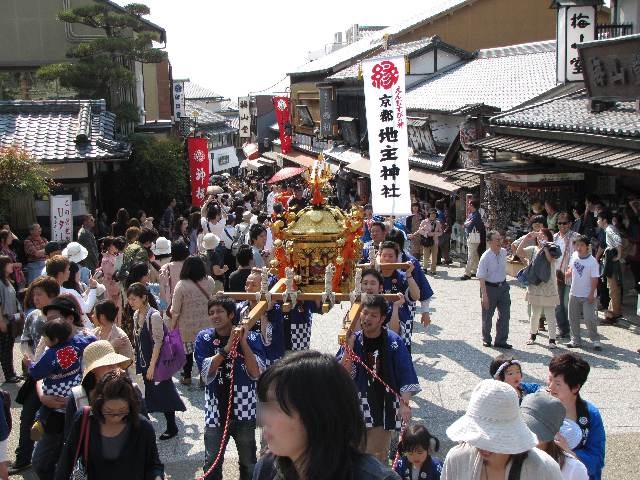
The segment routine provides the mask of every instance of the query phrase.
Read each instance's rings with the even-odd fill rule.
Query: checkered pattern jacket
[[[209,328],[199,332],[194,343],[194,357],[202,379],[205,384],[205,427],[221,427],[224,421],[218,408],[218,399],[228,396],[229,392],[224,390],[221,376],[228,374],[221,369],[211,373],[209,371],[213,358],[223,346],[216,335],[215,328]],[[234,363],[234,380],[233,411],[235,419],[239,421],[245,421],[256,420],[256,379],[248,376],[243,356],[238,356]],[[265,351],[259,334],[255,332],[248,332],[247,341],[256,358],[257,363],[261,373],[266,369],[265,358]]]
[[[80,334],[73,337],[66,342],[60,343],[52,347],[47,349],[39,360],[29,368],[30,375],[36,380],[43,380],[43,393],[46,395],[55,395],[65,397],[69,395],[73,387],[80,384],[82,376],[81,363],[82,355],[85,348],[88,344],[96,340],[94,336],[86,336]]]

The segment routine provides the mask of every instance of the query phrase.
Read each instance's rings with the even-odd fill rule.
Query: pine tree
[[[143,21],[142,16],[150,14],[150,10],[145,4],[130,4],[124,7],[126,12],[118,12],[111,6],[104,4],[95,4],[75,8],[61,12],[57,16],[60,21],[72,24],[80,24],[102,30],[106,36],[73,46],[66,54],[73,61],[43,66],[38,71],[38,75],[45,79],[59,81],[61,86],[76,89],[80,98],[105,99],[109,110],[115,112],[120,123],[137,122],[139,118],[139,109],[134,102],[135,77],[133,68],[134,62],[149,63],[159,63],[167,58],[167,52],[153,46],[153,41],[159,41],[159,35]]]

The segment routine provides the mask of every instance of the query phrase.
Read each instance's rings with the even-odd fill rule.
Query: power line
[[[249,92],[250,96],[252,94],[260,93],[271,89],[280,83],[288,77],[288,75],[286,75],[272,85],[268,87],[261,90]]]

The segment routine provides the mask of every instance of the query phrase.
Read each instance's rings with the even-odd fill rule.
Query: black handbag
[[[421,238],[420,242],[423,247],[431,247],[434,245],[434,241],[433,237],[429,237],[421,236]]]

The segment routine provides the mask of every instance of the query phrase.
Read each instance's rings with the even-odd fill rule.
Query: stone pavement
[[[417,322],[414,328],[413,360],[423,389],[414,399],[413,420],[423,422],[442,442],[440,456],[444,457],[451,445],[445,434],[446,428],[464,412],[471,392],[478,381],[488,377],[488,368],[491,358],[498,354],[498,350],[482,347],[480,332],[480,307],[477,280],[462,282],[457,279],[464,272],[458,267],[440,267],[438,277],[428,277],[435,292],[433,324],[426,329]],[[607,434],[607,456],[604,479],[639,479],[640,459],[637,454],[637,446],[640,440],[640,409],[639,356],[635,351],[640,345],[640,337],[629,329],[608,326],[600,328],[605,349],[599,353],[588,347],[580,351],[589,362],[592,370],[583,392],[583,397],[595,403],[602,413]],[[200,474],[203,457],[203,392],[196,387],[179,387],[189,410],[177,416],[182,436],[159,444],[160,456],[173,479],[191,479]],[[540,344],[532,346],[524,345],[529,333],[524,290],[514,284],[511,289],[512,309],[510,341],[514,346],[512,354],[522,362],[526,381],[546,383],[547,365],[553,353],[546,346],[546,335],[539,336]],[[311,347],[332,354],[337,351],[337,334],[342,316],[347,312],[348,303],[323,316],[315,315]],[[225,455],[224,479],[237,479],[237,455],[232,440]],[[14,432],[10,438],[9,458],[13,458],[16,437]],[[164,431],[164,420],[161,416],[156,420],[158,433]],[[13,420],[17,426],[19,411],[16,407]],[[24,477],[12,477],[30,479],[35,477],[27,472]],[[3,386],[14,393],[15,387]],[[564,347],[555,351],[564,352]]]

